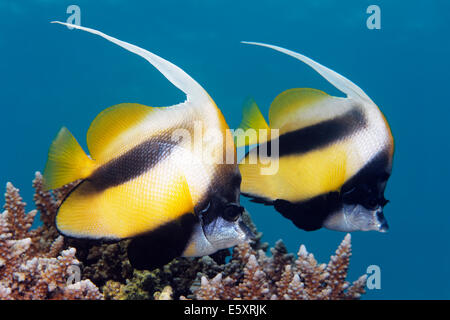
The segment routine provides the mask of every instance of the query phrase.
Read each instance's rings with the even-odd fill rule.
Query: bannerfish
[[[82,180],[62,202],[57,212],[55,223],[59,232],[68,237],[107,241],[132,239],[128,248],[128,256],[133,266],[139,269],[150,269],[161,266],[178,256],[192,257],[212,254],[220,249],[228,248],[247,240],[253,235],[241,219],[244,210],[239,201],[241,180],[232,136],[221,112],[205,90],[179,67],[148,51],[89,28],[59,22],[55,22],[94,34],[142,57],[155,67],[174,85],[187,95],[186,102],[167,107],[151,107],[135,103],[123,103],[108,108],[100,113],[91,124],[87,134],[88,156],[71,133],[63,127],[51,145],[44,173],[46,189],[55,189],[74,181]],[[222,163],[204,155],[209,152],[232,157],[234,161]]]
[[[240,133],[236,135],[237,146],[255,145],[240,162],[239,168],[242,176],[241,193],[252,198],[254,202],[261,202],[272,206],[285,217],[291,220],[298,228],[309,231],[325,228],[346,232],[374,230],[384,232],[388,230],[388,225],[383,213],[383,209],[387,202],[384,196],[387,181],[391,174],[394,149],[394,142],[389,125],[377,105],[356,85],[341,75],[301,54],[279,47],[261,43],[245,42],[243,43],[267,47],[291,56],[306,63],[338,89],[347,95],[347,98],[331,96],[319,90],[307,88],[294,88],[283,92],[276,97],[270,107],[268,125],[254,100],[249,99],[244,106],[244,113]],[[278,170],[273,174],[262,174],[262,169],[267,165],[268,151],[274,145],[278,145],[278,157],[269,160],[277,162]],[[258,133],[260,129],[279,129],[276,133],[244,137],[249,128],[254,128]],[[253,155],[257,160],[249,163]]]

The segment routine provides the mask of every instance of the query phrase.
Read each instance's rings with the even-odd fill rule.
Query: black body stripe
[[[141,269],[152,270],[156,268],[161,267],[168,263],[173,259],[181,256],[188,244],[193,232],[195,226],[199,221],[198,217],[191,213],[187,213],[175,220],[163,225],[152,231],[134,238],[128,247],[128,257],[133,267],[137,269]]]
[[[391,161],[388,150],[380,152],[368,163],[352,177],[344,183],[341,190],[343,201],[348,204],[360,204],[364,206],[368,209],[372,209],[379,205],[383,207],[388,202],[384,197],[384,193],[387,181],[391,173]]]
[[[132,238],[130,243],[127,248],[128,258],[133,268],[144,270],[152,270],[165,265],[175,258],[180,257],[188,245],[196,224],[199,223],[199,219],[192,213],[187,213],[175,220],[161,226],[150,232]],[[94,239],[73,237],[64,235],[73,245],[79,248],[91,247],[94,245],[108,244],[115,243],[124,239]]]
[[[216,220],[218,216],[223,216],[226,206],[230,204],[234,204],[239,205],[241,177],[239,170],[236,169],[235,165],[223,164],[229,167],[225,172],[216,172],[208,188],[208,190],[203,197],[199,200],[195,206],[195,212],[197,215],[201,215],[203,225],[207,225]],[[201,214],[199,213],[207,208],[209,209]]]
[[[353,108],[353,109],[338,117],[326,121],[290,132],[285,133],[278,137],[279,145],[279,155],[280,157],[289,155],[307,153],[307,152],[327,146],[340,139],[345,137],[366,126],[366,120],[363,114],[359,109]],[[267,156],[271,156],[271,147],[272,141],[267,142],[256,147],[249,152],[259,152],[259,148],[265,147],[267,151],[262,152],[267,154]]]
[[[175,145],[172,141],[170,142],[161,141],[161,140],[152,139],[144,142],[123,154],[117,158],[110,161],[93,172],[87,179],[98,192],[108,189],[108,188],[122,184],[138,176],[152,168],[160,161],[166,158],[170,153]]]
[[[342,189],[343,192],[347,191],[351,189],[360,185],[374,185],[374,184],[386,181],[390,176],[391,172],[391,160],[389,156],[389,152],[386,150],[379,152],[362,168],[354,175],[346,181]]]

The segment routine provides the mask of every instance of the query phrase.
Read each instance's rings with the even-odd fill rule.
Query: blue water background
[[[352,234],[353,254],[348,280],[356,280],[370,264],[381,267],[381,290],[368,290],[365,299],[450,299],[450,240],[450,220],[448,196],[449,168],[449,128],[450,110],[448,101],[450,64],[449,23],[450,3],[446,1],[217,1],[60,1],[0,0],[0,96],[1,118],[0,135],[2,150],[0,160],[0,183],[11,181],[19,188],[24,199],[31,204],[33,191],[31,185],[35,170],[43,170],[49,145],[62,125],[67,126],[85,148],[85,135],[91,121],[104,108],[122,102],[136,102],[153,106],[166,106],[181,102],[185,97],[144,60],[97,37],[48,22],[52,20],[67,20],[66,8],[73,3],[81,7],[81,25],[92,27],[152,51],[180,66],[204,87],[222,110],[230,127],[237,127],[241,118],[241,107],[245,97],[252,94],[266,115],[270,104],[276,95],[289,88],[308,87],[321,89],[331,94],[342,95],[309,67],[289,57],[264,48],[241,45],[240,40],[257,41],[275,44],[300,52],[343,74],[361,87],[380,107],[391,125],[396,144],[393,174],[385,195],[392,202],[384,209],[391,228],[390,233],[361,232]],[[324,230],[309,233],[299,230],[272,209],[242,199],[269,244],[282,237],[291,252],[296,252],[301,242],[322,262],[326,262],[344,236],[343,233]],[[373,3],[381,7],[381,30],[368,30],[366,8]]]

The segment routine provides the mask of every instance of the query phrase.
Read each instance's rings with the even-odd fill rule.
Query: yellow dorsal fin
[[[269,127],[260,110],[256,103],[252,98],[248,98],[244,103],[243,112],[243,116],[239,129],[235,131],[235,139],[236,147],[240,147],[248,145],[252,145],[258,143],[264,142],[268,139],[269,131]],[[262,135],[260,130],[266,130],[266,136]]]
[[[291,121],[294,114],[301,116],[302,111],[305,111],[308,107],[312,107],[319,101],[329,98],[334,98],[320,90],[308,88],[293,88],[283,92],[276,97],[272,103],[269,112],[269,122],[271,127],[280,129],[287,123]]]
[[[139,104],[131,103],[122,103],[108,108],[101,112],[94,120],[91,124],[87,134],[87,145],[92,158],[96,160],[104,160],[105,156],[105,152],[111,144],[111,143],[117,139],[119,135],[144,121],[147,116],[154,111],[154,108]]]

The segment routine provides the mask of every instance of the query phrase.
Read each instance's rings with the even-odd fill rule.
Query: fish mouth
[[[375,216],[376,220],[378,223],[378,231],[384,233],[388,232],[389,230],[389,226],[387,221],[385,217],[384,216],[383,211],[380,209],[375,212]]]
[[[242,217],[240,217],[235,221],[231,222],[226,220],[221,217],[217,217],[214,221],[207,225],[203,225],[203,232],[205,237],[210,244],[218,250],[220,249],[229,248],[254,238],[255,236],[249,227],[242,221]]]
[[[256,236],[252,230],[246,225],[242,219],[240,219],[238,223],[238,225],[244,235],[244,241],[254,240],[256,237]]]
[[[338,215],[335,225],[328,225],[327,228],[334,230],[344,231],[348,232],[357,231],[376,231],[380,232],[385,233],[389,230],[389,226],[387,221],[383,213],[383,209],[380,205],[373,209],[368,209],[362,205],[356,204],[352,204],[350,205],[344,205],[344,211],[341,220]]]

